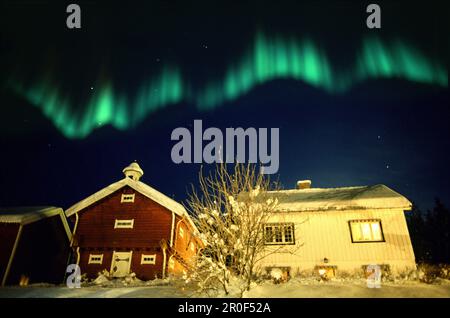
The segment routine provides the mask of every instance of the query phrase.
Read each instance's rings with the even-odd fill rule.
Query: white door
[[[123,277],[129,274],[130,270],[132,255],[132,251],[128,252],[114,252],[113,255],[111,265],[111,273],[113,277]]]

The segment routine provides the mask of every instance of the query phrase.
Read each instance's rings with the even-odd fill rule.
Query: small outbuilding
[[[70,247],[71,233],[63,209],[56,207],[13,207],[13,208],[0,208],[0,273],[1,285],[26,285],[30,283],[63,283]]]

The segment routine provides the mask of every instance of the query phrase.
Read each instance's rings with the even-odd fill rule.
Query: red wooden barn
[[[44,282],[53,283],[62,283],[64,277],[70,249],[71,232],[62,208],[50,207],[15,207],[13,208],[1,208],[0,213],[0,273],[1,285],[12,285]]]
[[[145,280],[164,277],[170,274],[181,274],[188,269],[190,261],[199,249],[201,242],[196,234],[197,229],[183,206],[177,202],[144,183],[140,181],[144,171],[134,162],[123,170],[125,177],[121,180],[112,184],[81,201],[66,210],[66,216],[74,223],[72,248],[74,252],[74,259],[81,269],[81,273],[86,273],[88,277],[96,277],[99,272],[106,270],[116,277],[123,277],[133,271],[138,278]]]

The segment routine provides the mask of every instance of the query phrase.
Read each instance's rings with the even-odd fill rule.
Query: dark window
[[[294,225],[293,223],[269,223],[264,225],[265,245],[284,245],[295,244],[295,240]]]

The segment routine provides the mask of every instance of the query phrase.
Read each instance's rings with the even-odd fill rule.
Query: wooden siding
[[[156,248],[160,246],[161,239],[170,240],[170,236],[172,219],[172,213],[163,207],[139,193],[136,193],[134,203],[121,203],[121,196],[123,192],[129,193],[133,190],[124,188],[116,192],[93,205],[79,212],[79,221],[76,233],[76,241],[78,245],[83,248],[110,248],[117,249],[122,248],[126,249],[139,248]],[[114,229],[115,219],[121,220],[134,219],[134,225],[132,229]]]
[[[146,280],[157,278],[155,277],[162,278],[163,254],[161,250],[138,250],[134,249],[132,255],[130,271],[135,273],[139,279]],[[84,250],[80,251],[80,267],[85,274],[90,278],[96,278],[98,274],[104,270],[110,272],[113,253],[113,250],[95,249],[91,249],[89,250]],[[156,260],[155,264],[141,264],[141,258],[142,254],[151,255],[156,253]],[[102,254],[103,256],[102,264],[88,264],[89,256],[91,254]],[[128,252],[131,250],[120,249],[115,252]]]
[[[398,210],[355,210],[351,211],[306,212],[298,213],[278,213],[271,217],[271,222],[294,222],[296,246],[283,248],[285,253],[277,252],[264,258],[260,263],[261,267],[280,266],[291,267],[293,272],[312,269],[317,265],[324,265],[324,258],[328,259],[327,265],[334,265],[343,270],[360,270],[362,265],[373,264],[389,264],[392,270],[399,270],[415,267],[415,259],[403,210]],[[367,219],[377,219],[381,220],[385,242],[375,242],[353,243],[351,239],[349,224],[349,220],[365,220]]]
[[[190,266],[192,266],[192,262],[197,253],[203,246],[199,238],[194,235],[194,230],[189,223],[177,216],[176,218],[174,238],[174,245],[173,247],[176,252],[176,257],[174,259],[175,264],[174,268],[168,268],[170,274],[183,274],[184,271],[188,271]],[[184,232],[183,237],[181,237],[180,232],[180,228]],[[191,250],[190,243],[194,244],[194,250]],[[182,260],[178,260],[180,256]]]

